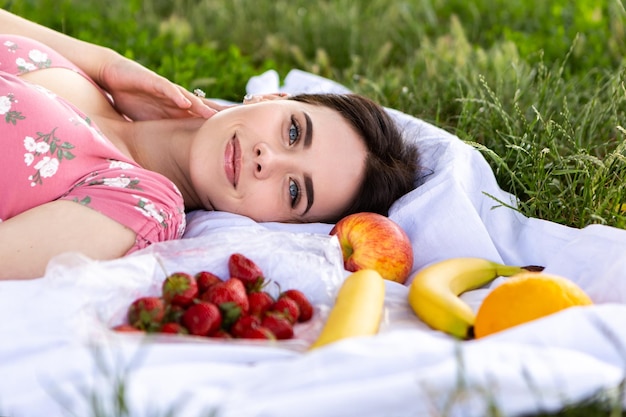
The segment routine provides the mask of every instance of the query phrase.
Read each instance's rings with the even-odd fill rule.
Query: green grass
[[[209,96],[240,101],[248,78],[272,67],[283,76],[295,67],[329,77],[381,103],[432,122],[480,148],[492,166],[501,186],[519,197],[519,209],[523,214],[577,227],[599,223],[626,228],[626,214],[619,209],[626,201],[626,91],[624,83],[626,72],[626,14],[622,0],[422,0],[333,0],[131,0],[127,1],[63,0],[0,0],[3,8],[80,38],[109,46],[188,88],[202,87]],[[558,414],[595,416],[608,415],[605,407],[592,403]]]
[[[0,4],[21,15],[80,38],[110,46],[190,89],[200,87],[213,97],[240,101],[248,78],[272,67],[283,76],[294,67],[329,77],[388,106],[393,107],[443,127],[482,149],[493,168],[502,187],[520,197],[519,211],[527,215],[577,227],[597,223],[626,227],[626,216],[619,208],[626,203],[624,145],[625,98],[623,57],[626,53],[626,13],[620,0],[549,0],[478,0],[471,2],[456,0],[371,1],[245,0],[139,0],[107,2],[68,0],[2,0]]]

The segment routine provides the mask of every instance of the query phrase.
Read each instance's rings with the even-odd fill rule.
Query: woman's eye
[[[292,116],[291,121],[291,123],[288,134],[289,138],[289,145],[291,145],[295,144],[298,140],[300,136],[300,128],[295,117]]]
[[[289,193],[291,200],[291,206],[292,208],[296,207],[299,201],[300,195],[300,189],[298,185],[295,180],[290,180],[289,185]]]

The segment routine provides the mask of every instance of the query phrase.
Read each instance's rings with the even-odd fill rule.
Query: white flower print
[[[30,51],[28,55],[31,60],[36,64],[45,64],[47,60],[48,62],[48,58],[47,54],[36,49],[34,49]]]
[[[24,139],[24,145],[25,149],[29,152],[33,152],[38,154],[42,154],[46,153],[50,151],[50,144],[44,141],[37,142],[33,137],[27,136]]]
[[[21,72],[28,72],[37,69],[37,67],[33,64],[29,62],[28,62],[22,58],[17,58],[16,60],[16,64],[18,68]]]
[[[27,166],[32,166],[36,172],[28,177],[31,182],[32,187],[43,184],[42,179],[51,177],[56,174],[59,168],[61,161],[70,160],[76,158],[72,151],[74,147],[70,142],[64,141],[56,136],[57,126],[48,133],[42,132],[37,132],[37,137],[25,136],[23,142],[25,148],[27,152],[24,155],[24,161]],[[34,161],[40,158],[37,162]]]
[[[16,64],[18,68],[22,73],[31,71],[40,68],[47,68],[51,66],[51,61],[46,53],[36,49],[31,49],[28,54],[28,58],[30,62],[21,57],[16,59]]]
[[[34,155],[31,153],[25,153],[24,156],[24,161],[27,166],[31,166],[34,161]]]
[[[12,99],[8,96],[0,96],[0,115],[3,115],[7,113],[11,109],[11,105]]]
[[[18,121],[26,119],[24,118],[26,117],[22,115],[20,111],[11,110],[13,103],[19,102],[15,98],[13,93],[10,93],[5,96],[0,96],[0,115],[3,115],[5,122],[11,124],[16,125]]]
[[[115,160],[110,160],[109,168],[129,169],[133,169],[134,167],[132,164],[121,161]]]
[[[35,152],[42,154],[47,152],[50,150],[50,146],[48,143],[44,142],[37,142],[35,148]]]
[[[37,144],[34,138],[30,136],[26,136],[24,139],[24,145],[25,149],[29,152],[35,152],[37,145]]]
[[[156,219],[159,223],[164,224],[164,218],[162,214],[157,209],[153,202],[148,199],[135,195],[132,196],[138,199],[137,206],[134,207],[147,217]]]
[[[18,45],[15,43],[11,41],[7,40],[8,41],[5,41],[3,45],[7,47],[8,51],[12,52],[13,54],[18,49]]]
[[[115,187],[124,188],[128,187],[131,183],[131,179],[126,177],[118,177],[116,178],[104,178],[103,180],[103,184],[108,186]]]
[[[57,172],[59,165],[59,160],[56,158],[51,158],[47,156],[41,159],[35,166],[34,168],[39,171],[42,178],[47,178],[53,176]]]

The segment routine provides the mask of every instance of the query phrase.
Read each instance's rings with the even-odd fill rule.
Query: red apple
[[[413,252],[411,243],[407,235],[401,227],[389,218],[379,214],[367,212],[361,212],[346,216],[336,223],[330,233],[332,235],[337,235],[342,250],[345,269],[352,272],[363,269],[374,269],[385,279],[401,283],[405,283],[413,267]]]

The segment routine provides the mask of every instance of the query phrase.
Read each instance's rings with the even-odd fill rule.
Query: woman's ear
[[[243,104],[252,104],[264,101],[275,100],[285,99],[290,96],[286,93],[271,93],[267,94],[262,94],[254,95],[246,94],[243,99]]]

